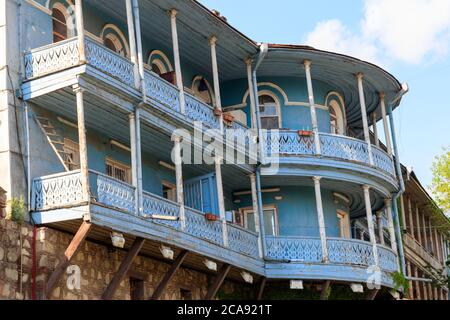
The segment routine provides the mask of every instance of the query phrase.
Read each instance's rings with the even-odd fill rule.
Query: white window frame
[[[350,217],[349,213],[342,210],[337,210],[338,225],[339,233],[339,237],[345,239],[351,239],[351,232]]]
[[[264,206],[263,207],[263,211],[273,210],[274,212],[275,219],[274,224],[275,222],[274,229],[275,233],[274,236],[278,236],[280,235],[279,226],[279,222],[278,213],[279,215],[278,207],[275,205],[266,205]],[[254,214],[254,212],[253,207],[248,207],[244,208],[238,209],[243,218],[243,227],[248,230],[248,214]]]
[[[106,24],[102,30],[101,34],[101,38],[103,42],[104,45],[105,43],[105,39],[107,39],[111,40],[116,47],[116,53],[122,56],[121,54],[117,52],[119,49],[123,49],[124,54],[123,56],[127,58],[130,58],[130,51],[128,43],[126,38],[122,32],[118,27],[113,24]]]
[[[205,102],[203,98],[199,95],[199,92],[195,84],[199,81],[204,80],[208,89],[209,94],[211,99],[211,106],[215,107],[216,105],[215,98],[215,94],[213,88],[205,77],[200,75],[196,75],[192,81],[192,84],[190,90],[194,96],[202,101],[207,104],[210,104],[206,102]]]
[[[282,129],[282,121],[281,106],[279,98],[272,92],[268,90],[262,90],[258,92],[258,107],[262,107],[261,106],[259,103],[259,98],[263,96],[269,96],[275,101],[277,114],[278,120],[278,125],[279,129]],[[260,116],[260,118],[264,118],[264,116]],[[272,116],[270,118],[274,117],[276,116]]]
[[[110,176],[113,178],[117,180],[121,181],[125,183],[130,184],[132,183],[131,168],[130,166],[126,164],[109,157],[105,157],[105,170],[109,164],[112,168],[114,174],[114,169],[117,168],[117,169],[125,171],[125,175],[126,177],[125,181],[123,181],[114,176]],[[106,174],[108,174],[107,170],[106,170]]]
[[[163,75],[165,73],[171,72],[173,71],[173,67],[169,59],[166,54],[159,50],[153,50],[150,54],[147,63],[148,67],[151,69],[152,64],[156,64],[161,71]]]

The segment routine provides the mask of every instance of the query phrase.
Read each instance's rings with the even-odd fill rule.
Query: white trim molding
[[[162,70],[166,72],[170,72],[174,71],[172,64],[170,60],[165,53],[164,53],[160,50],[154,50],[150,52],[147,62],[147,65],[151,66],[153,62],[154,63]],[[155,58],[155,62],[152,61],[153,58]],[[158,57],[153,57],[156,56]]]
[[[129,45],[127,39],[122,31],[116,25],[109,23],[103,27],[101,32],[100,34],[100,38],[101,38],[103,43],[104,43],[104,39],[108,37],[109,35],[118,36],[118,39],[124,47],[126,56],[128,59],[130,56],[130,50]],[[114,32],[110,33],[105,33],[109,30],[108,29],[112,30]],[[109,38],[110,40],[114,42],[114,39]]]

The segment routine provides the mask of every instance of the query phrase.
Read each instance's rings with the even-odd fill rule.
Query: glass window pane
[[[255,224],[254,219],[254,214],[251,212],[247,213],[247,229],[252,230],[250,231],[256,232]]]
[[[275,210],[273,209],[269,209],[271,210],[264,210],[264,218],[265,232],[267,236],[274,236],[276,235],[275,216]]]

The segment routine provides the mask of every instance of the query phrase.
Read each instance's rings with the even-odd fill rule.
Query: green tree
[[[444,149],[444,153],[441,155],[436,157],[434,162],[432,166],[433,179],[431,188],[434,195],[437,203],[444,212],[450,211],[450,147]]]

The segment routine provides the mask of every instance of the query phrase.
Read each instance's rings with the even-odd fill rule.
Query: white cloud
[[[364,0],[364,14],[361,20],[361,30],[352,33],[340,20],[335,19],[318,23],[313,31],[306,36],[306,43],[320,49],[334,51],[352,55],[367,60],[375,62],[383,61],[387,59],[393,59],[412,64],[419,64],[428,58],[439,59],[447,55],[450,47],[450,0]]]

